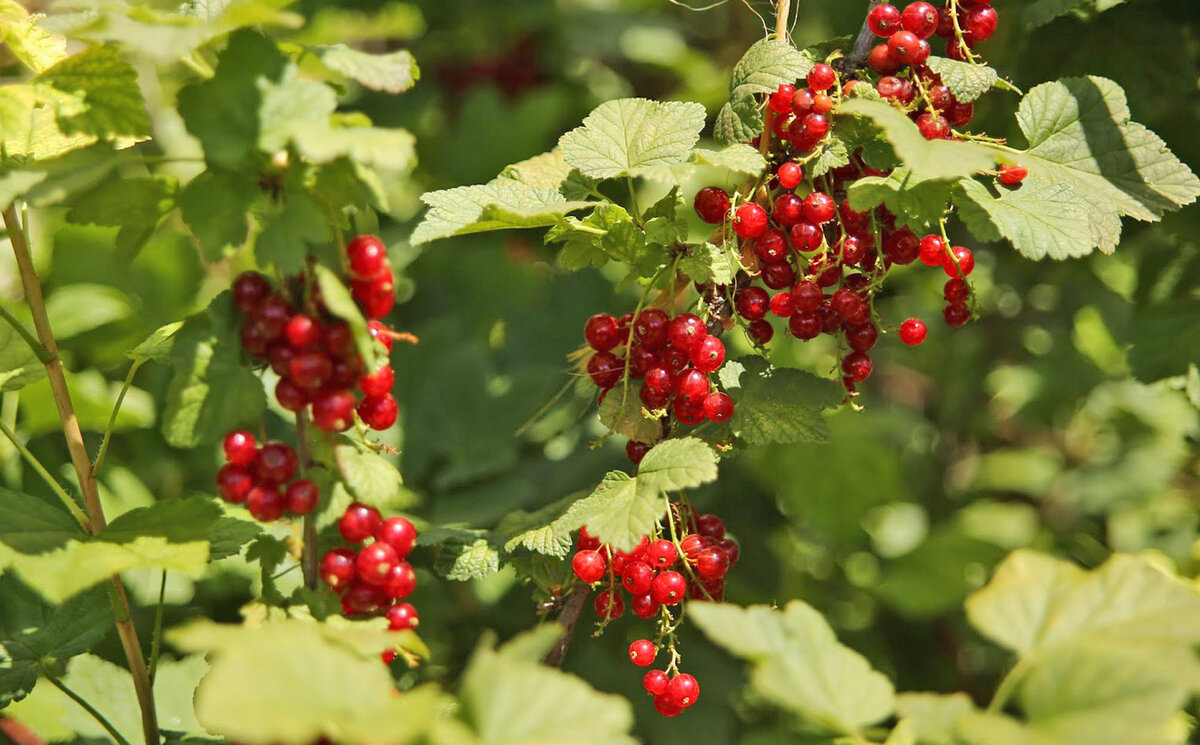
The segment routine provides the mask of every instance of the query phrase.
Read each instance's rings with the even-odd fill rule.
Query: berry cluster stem
[[[63,432],[84,499],[87,514],[82,526],[90,535],[100,532],[106,524],[96,479],[72,402],[46,309],[42,288],[34,267],[28,245],[26,226],[19,220],[14,206],[10,205],[3,210],[3,221],[13,250],[26,299],[29,305],[39,343],[49,356],[45,363],[46,372],[62,425]],[[130,605],[123,583],[117,574],[111,580],[114,620],[129,665],[141,711],[143,732],[147,745],[158,745],[160,738],[150,676],[131,616]]]
[[[318,539],[315,513],[309,512],[303,516],[303,545],[301,553],[301,567],[305,586],[312,590],[317,590],[319,575],[319,562]],[[297,447],[299,477],[304,479],[307,469],[312,464],[308,438],[309,412],[305,409],[296,413]]]
[[[580,617],[587,603],[590,592],[590,588],[586,585],[578,585],[570,594],[557,620],[562,627],[560,636],[543,660],[544,664],[551,667],[561,667]]]
[[[870,28],[865,15],[864,20],[855,41],[850,54],[842,59],[841,70],[844,74],[850,74],[862,67],[870,50],[875,37]],[[869,0],[867,8],[867,15],[875,7],[882,4],[883,0]]]

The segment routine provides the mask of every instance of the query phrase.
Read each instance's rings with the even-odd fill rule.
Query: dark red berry
[[[701,189],[696,195],[694,202],[694,208],[703,221],[710,224],[718,224],[724,222],[730,212],[730,202],[728,194],[720,187],[710,186]]]
[[[689,313],[683,313],[670,320],[667,328],[668,340],[672,347],[689,352],[695,348],[708,335],[705,323],[699,316]]]
[[[355,562],[356,554],[348,548],[336,548],[324,553],[319,568],[319,573],[325,583],[334,590],[339,592],[345,589],[352,583],[356,576]]]
[[[760,319],[749,322],[747,330],[749,335],[753,342],[759,345],[765,345],[770,342],[774,334],[774,329],[768,321]]]
[[[717,423],[728,421],[732,416],[734,412],[734,403],[731,397],[727,394],[723,392],[714,392],[709,394],[705,397],[703,408],[705,418]]]
[[[408,597],[415,590],[417,579],[414,569],[408,562],[401,560],[394,564],[389,570],[383,584],[384,593],[392,600],[398,600]]]
[[[311,512],[317,506],[319,499],[318,487],[311,480],[301,479],[290,484],[285,491],[284,495],[288,512],[295,515],[305,515]]]
[[[312,408],[313,420],[317,427],[326,431],[339,432],[349,429],[353,422],[353,415],[355,404],[355,397],[349,390],[333,388],[327,388],[319,391],[313,399]]]
[[[388,601],[380,587],[366,583],[356,578],[349,587],[343,597],[343,610],[346,615],[371,614],[376,613]]]
[[[626,443],[625,450],[627,458],[635,465],[639,464],[651,447],[649,444],[633,440],[630,440]],[[665,401],[662,403],[665,405]]]
[[[293,349],[299,350],[317,346],[321,342],[322,331],[317,321],[310,316],[303,314],[296,314],[289,319],[284,328],[284,338]]]
[[[901,27],[902,13],[892,4],[881,4],[872,8],[868,14],[867,19],[868,27],[872,34],[878,37],[885,38],[889,37]]]
[[[374,535],[382,523],[381,515],[376,508],[356,502],[348,506],[338,522],[339,532],[346,541],[352,543],[359,543]]]
[[[735,305],[738,312],[741,316],[749,320],[756,320],[764,318],[769,308],[769,295],[763,288],[752,286],[740,290],[735,297]]]
[[[916,123],[921,134],[925,139],[930,140],[945,139],[951,134],[950,124],[948,120],[940,114],[932,113],[927,111],[918,116]]]
[[[913,318],[909,318],[902,322],[899,329],[899,336],[902,342],[910,346],[915,346],[920,344],[925,340],[927,333],[927,329],[926,324],[919,319]]]
[[[866,353],[856,351],[850,353],[843,359],[841,367],[847,379],[854,383],[861,382],[869,377],[872,371],[872,362],[870,358]]]
[[[964,303],[951,303],[944,308],[943,314],[945,322],[952,327],[959,327],[965,324],[970,318],[970,310]]]
[[[587,370],[592,380],[599,388],[607,390],[613,387],[621,378],[624,367],[623,362],[610,352],[598,352],[588,361]]]
[[[367,396],[358,404],[357,411],[360,419],[370,428],[377,431],[382,431],[391,427],[396,421],[398,417],[398,404],[395,398],[389,393],[382,396]]]
[[[286,501],[283,495],[273,486],[259,486],[251,489],[246,496],[245,504],[251,515],[260,522],[271,522],[281,517],[286,508]]]
[[[853,350],[864,352],[869,350],[875,346],[878,338],[878,331],[874,324],[866,324],[848,327],[845,331],[845,335],[847,343]]]
[[[881,75],[892,75],[898,71],[902,65],[900,61],[894,57],[889,47],[886,43],[875,45],[868,55],[867,63],[870,68]]]
[[[271,286],[268,280],[262,275],[256,272],[248,271],[237,276],[232,287],[232,296],[235,307],[244,314],[251,314],[258,306],[271,292]]]
[[[632,596],[630,602],[630,608],[632,612],[640,618],[647,619],[653,618],[658,612],[661,606],[653,598],[648,592],[647,594]]]
[[[634,338],[649,350],[658,350],[665,346],[668,340],[668,330],[670,319],[666,312],[658,308],[649,308],[641,312],[634,321],[633,328]]]
[[[221,498],[230,503],[241,503],[245,501],[250,491],[254,486],[254,477],[245,467],[232,464],[225,464],[218,471],[216,478],[217,487]]]
[[[287,444],[275,442],[264,444],[257,454],[254,463],[255,474],[260,481],[266,484],[278,485],[290,481],[296,469],[298,462],[295,452]]]
[[[944,286],[943,296],[947,302],[953,304],[957,303],[960,304],[965,303],[970,294],[970,289],[964,279],[956,277],[947,281]]]
[[[710,547],[702,550],[697,557],[696,564],[696,572],[703,580],[715,580],[724,577],[729,567],[729,558],[726,552],[718,547]]]
[[[810,340],[819,336],[822,330],[822,322],[819,316],[814,312],[798,312],[790,317],[788,327],[790,332],[796,337],[802,340]]]
[[[772,216],[776,223],[782,226],[789,226],[798,223],[803,217],[802,207],[804,202],[800,197],[792,193],[788,192],[777,197],[774,202]],[[768,231],[764,236],[774,234]]]
[[[600,617],[606,620],[613,620],[623,615],[625,608],[623,599],[616,591],[610,590],[605,590],[598,593],[594,602],[594,610]]]

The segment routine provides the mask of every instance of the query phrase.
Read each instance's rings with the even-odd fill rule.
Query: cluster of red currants
[[[315,283],[303,274],[287,283],[301,311],[289,299],[284,290],[276,291],[262,274],[247,271],[236,278],[233,287],[233,303],[247,317],[241,329],[242,346],[253,357],[267,362],[280,377],[275,389],[276,399],[285,410],[299,412],[311,407],[312,421],[323,430],[341,432],[353,425],[355,410],[362,422],[372,429],[383,430],[392,426],[398,417],[398,405],[391,393],[395,372],[387,363],[370,372],[365,370],[349,325],[332,317],[323,306]],[[346,249],[353,296],[369,322],[370,334],[390,352],[393,344],[391,330],[379,320],[394,307],[394,279],[383,244],[375,236],[361,235],[351,240]],[[363,393],[360,401],[353,392],[356,386]]]
[[[343,612],[346,616],[384,614],[392,630],[414,629],[420,621],[414,605],[403,601],[416,588],[417,578],[412,566],[405,560],[415,545],[417,531],[409,520],[401,516],[383,518],[376,508],[354,502],[349,506],[338,521],[341,537],[358,548],[342,547],[332,549],[325,553],[320,563],[319,572],[324,582],[341,596]],[[390,662],[395,653],[384,654],[384,662]]]
[[[661,537],[653,540],[646,535],[630,553],[614,550],[588,534],[585,526],[580,531],[572,564],[576,578],[589,585],[604,582],[606,586],[596,596],[593,606],[603,626],[624,615],[626,603],[622,590],[630,595],[629,606],[634,615],[646,620],[660,615],[658,642],[639,638],[629,648],[631,663],[641,667],[652,665],[661,647],[669,648],[671,660],[667,670],[648,670],[643,679],[643,687],[654,696],[655,709],[665,716],[675,716],[694,703],[699,694],[699,685],[693,676],[678,672],[672,609],[687,599],[721,601],[724,595],[724,577],[740,556],[738,544],[726,536],[723,521],[713,514],[697,515],[693,509],[672,503],[669,518],[688,532],[677,540]],[[688,514],[686,521],[679,518]]]
[[[628,313],[618,319],[607,313],[593,315],[584,326],[585,341],[594,352],[588,360],[587,371],[590,378],[602,390],[601,399],[628,374],[629,378],[643,381],[638,393],[641,403],[650,411],[660,411],[686,425],[694,425],[706,420],[723,423],[732,417],[735,403],[728,394],[715,390],[709,376],[720,368],[725,359],[725,346],[718,337],[710,334],[704,320],[691,312],[671,316],[659,308],[647,308],[638,314]],[[653,444],[631,441],[626,446],[627,457],[636,465]]]
[[[318,487],[312,481],[305,479],[292,480],[298,465],[297,455],[286,443],[270,442],[258,447],[253,434],[243,430],[235,430],[224,437],[223,448],[227,462],[218,471],[216,481],[220,496],[229,503],[244,504],[255,519],[262,522],[272,522],[287,513],[296,516],[306,515],[316,507],[319,499]]]
[[[944,52],[948,58],[959,61],[971,60],[974,45],[993,36],[998,26],[998,14],[991,6],[992,0],[951,0],[951,3],[938,8],[928,2],[920,1],[909,4],[901,11],[892,4],[880,4],[871,9],[867,17],[868,26],[873,35],[887,40],[871,49],[867,63],[881,75],[889,75],[905,66],[917,67],[925,63],[932,51],[928,40],[935,35],[947,39]]]

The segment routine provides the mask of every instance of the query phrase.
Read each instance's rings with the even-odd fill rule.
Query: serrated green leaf
[[[721,108],[714,122],[713,137],[718,144],[729,146],[737,144],[745,144],[761,133],[764,125],[762,113],[753,95],[744,95],[732,99]]]
[[[1067,184],[1088,208],[1110,217],[1107,223],[1095,218],[1092,223],[1112,226],[1117,215],[1155,222],[1164,212],[1192,203],[1200,192],[1200,179],[1168,149],[1156,134],[1132,120],[1124,92],[1114,81],[1095,76],[1069,78],[1036,86],[1023,98],[1017,113],[1018,122],[1029,143],[1029,149],[1016,157],[1032,177],[1054,184]],[[1105,246],[1099,235],[1096,245]]]
[[[297,124],[290,134],[302,157],[309,162],[326,163],[345,157],[362,166],[382,169],[386,171],[407,171],[416,162],[415,139],[407,130],[364,126],[344,126],[326,121],[309,121]]]
[[[304,267],[309,245],[329,240],[331,236],[329,225],[316,201],[305,191],[288,189],[282,204],[266,211],[259,217],[263,228],[255,240],[255,254],[260,265],[274,265],[282,274],[296,274]]]
[[[1134,344],[1129,353],[1129,363],[1134,374],[1142,381],[1150,382],[1182,374],[1188,370],[1189,366],[1200,361],[1200,300],[1182,298],[1177,300],[1151,305],[1137,310],[1134,323]]]
[[[168,362],[175,340],[176,335],[185,323],[180,321],[166,324],[153,332],[135,348],[127,353],[127,357],[134,361],[143,363],[151,360],[163,363]]]
[[[244,547],[262,533],[262,527],[256,523],[231,517],[224,516],[219,518],[210,525],[207,532],[207,538],[210,542],[210,561],[215,561],[239,554]]]
[[[958,720],[964,715],[976,709],[967,694],[959,693],[947,695],[928,693],[917,693],[907,692],[896,695],[896,708],[903,721],[909,721],[917,736],[918,741],[930,745],[956,745],[957,741],[956,733]]]
[[[698,148],[691,153],[691,160],[695,163],[714,166],[750,176],[758,176],[765,170],[767,163],[757,149],[743,143],[737,143],[716,151]]]
[[[956,99],[963,102],[973,102],[995,85],[999,77],[994,69],[984,64],[971,64],[932,55],[926,63],[930,70],[938,74],[943,84],[947,86]]]
[[[81,98],[83,103],[82,111],[58,112],[58,126],[64,134],[85,134],[107,139],[119,136],[144,137],[149,135],[149,118],[137,82],[137,73],[131,65],[123,60],[115,46],[105,45],[86,49],[57,63],[40,74],[35,81]]]
[[[19,3],[14,0],[0,0],[0,42],[4,43],[16,58],[35,72],[41,73],[66,57],[66,39],[62,36],[45,29],[38,22],[46,16],[39,14],[31,14]]]
[[[462,707],[460,715],[470,732],[464,735],[479,745],[521,744],[526,745],[549,745],[562,742],[564,733],[570,733],[572,745],[633,745],[636,741],[627,734],[634,721],[628,701],[621,696],[596,692],[580,679],[544,665],[536,659],[557,634],[552,629],[539,631],[533,641],[521,636],[494,652],[491,639],[485,639],[477,649],[463,676],[459,697]]]
[[[372,54],[353,49],[343,44],[315,48],[317,55],[325,66],[359,83],[369,89],[396,94],[403,93],[412,87],[421,74],[411,53],[405,49],[385,54]]]
[[[207,539],[209,530],[221,514],[221,510],[210,497],[195,496],[186,498],[160,501],[150,506],[136,508],[121,515],[111,522],[106,528],[96,535],[94,539],[118,543],[126,543],[143,536],[158,536],[177,543]]]
[[[298,128],[315,123],[328,125],[329,119],[337,107],[337,100],[333,89],[322,83],[300,78],[298,67],[288,64],[277,81],[259,79],[259,86],[262,96],[259,114],[258,146],[263,152],[272,153],[285,147],[293,138],[293,134]]]
[[[198,241],[205,260],[218,261],[223,257],[226,249],[238,247],[245,243],[249,233],[247,213],[260,194],[256,180],[240,173],[214,168],[205,171],[188,183],[180,192],[178,202],[183,219]]]
[[[376,345],[369,332],[366,320],[349,292],[335,273],[323,265],[315,265],[315,272],[322,299],[329,312],[346,322],[353,332],[357,349],[366,370],[374,370],[376,366]]]
[[[1007,239],[1017,251],[1027,258],[1036,260],[1048,257],[1059,260],[1087,255],[1096,247],[1093,236],[1098,228],[1091,225],[1092,212],[1068,183],[1050,183],[1030,177],[1017,190],[1005,191],[995,198],[982,184],[974,180],[962,180],[955,201],[960,219],[979,240]]]
[[[816,157],[805,165],[812,179],[825,174],[834,169],[846,165],[850,162],[849,153],[845,144],[840,139],[830,138],[821,144],[816,152]]]
[[[401,501],[402,482],[400,473],[392,462],[373,451],[359,448],[353,445],[346,444],[335,447],[335,458],[338,469],[347,487],[356,499],[366,504],[381,508],[390,507]]]
[[[24,554],[44,553],[63,546],[70,540],[86,537],[80,525],[64,508],[49,503],[32,496],[0,487],[0,511],[5,517],[0,523],[0,543]]]
[[[678,265],[679,271],[695,282],[722,285],[730,285],[740,266],[738,257],[725,246],[717,246],[711,243],[690,245],[688,255],[680,259]]]
[[[600,179],[642,175],[657,166],[669,165],[684,161],[698,140],[705,118],[704,106],[692,103],[651,101],[647,99],[630,98],[610,101],[600,105],[584,119],[583,125],[563,135],[557,144],[566,160],[586,176]]]
[[[915,123],[903,113],[887,103],[858,98],[844,101],[838,110],[838,120],[847,117],[864,117],[874,122],[915,177],[925,180],[940,179],[953,179],[991,169],[996,161],[996,154],[991,148],[977,143],[946,140],[925,140]]]
[[[45,376],[45,368],[29,345],[9,323],[0,323],[0,392],[19,390],[25,386],[40,379]]]
[[[0,170],[0,207],[6,207],[19,197],[31,206],[49,206],[61,203],[74,194],[84,191],[105,178],[116,164],[116,152],[106,145],[99,145],[63,154],[33,164],[27,163],[22,169]]]
[[[469,543],[444,545],[439,553],[438,560],[435,567],[447,580],[461,581],[483,578],[499,570],[499,552],[490,543],[487,538],[480,537]]]
[[[660,420],[648,418],[642,414],[643,409],[640,399],[640,384],[630,383],[627,389],[611,389],[599,406],[599,416],[601,423],[615,432],[640,442],[649,443],[655,442],[661,437],[662,425]]]
[[[128,296],[122,291],[112,286],[84,283],[62,285],[46,298],[46,311],[51,320],[56,338],[66,339],[130,317],[135,313]]]
[[[735,400],[734,416],[730,421],[731,432],[750,445],[798,442],[826,442],[829,438],[829,430],[821,414],[822,410],[838,406],[844,395],[837,384],[796,369],[774,367],[759,357],[743,357],[726,363],[719,374],[722,386]]]
[[[792,600],[782,610],[759,606],[744,608],[726,604],[700,603],[688,608],[692,619],[709,638],[732,653],[753,663],[752,685],[765,697],[832,732],[856,735],[864,728],[891,716],[894,706],[893,687],[886,677],[872,669],[865,658],[838,642],[832,628],[816,610],[801,601]]]
[[[895,170],[887,176],[865,176],[855,181],[846,191],[852,208],[860,212],[865,212],[879,205],[884,205],[896,218],[897,225],[901,227],[907,226],[920,233],[937,224],[945,212],[952,193],[954,182],[937,180],[917,180],[903,167]],[[964,183],[977,183],[965,179]]]
[[[169,642],[184,651],[207,653],[211,667],[195,694],[196,717],[205,728],[238,741],[306,745],[323,736],[354,742],[370,741],[382,745],[402,745],[422,738],[446,698],[433,686],[421,686],[397,696],[389,670],[379,663],[379,653],[402,642],[409,647],[415,635],[387,631],[362,622],[320,623],[289,619],[268,622],[257,627],[220,625],[204,620],[167,632]],[[243,685],[250,678],[257,682],[252,686]]]
[[[431,208],[411,235],[410,242],[415,245],[426,243],[435,239],[485,231],[546,226],[552,225],[568,213],[593,206],[592,202],[566,200],[557,189],[530,186],[508,179],[498,179],[488,184],[462,187],[426,193],[420,199]],[[502,210],[485,216],[485,208],[491,205]]]
[[[256,151],[260,132],[259,115],[263,95],[258,80],[278,81],[284,70],[286,61],[273,42],[255,32],[242,30],[231,35],[227,46],[220,54],[215,74],[212,78],[187,86],[178,95],[178,109],[189,132],[202,142],[208,162],[236,172]]]
[[[817,58],[812,52],[799,50],[787,41],[770,38],[755,42],[744,54],[731,72],[730,93],[736,95],[774,93],[781,84],[794,84],[799,80],[806,78]]]
[[[638,468],[637,478],[640,489],[656,489],[664,492],[696,487],[716,480],[718,472],[716,452],[706,443],[696,437],[686,437],[666,440],[657,444],[646,453]]]
[[[212,301],[205,312],[188,318],[178,333],[170,357],[175,373],[168,387],[162,425],[164,437],[173,447],[188,448],[218,441],[229,430],[254,421],[265,411],[265,395],[259,379],[242,363],[237,319],[227,292]]]
[[[666,504],[657,489],[638,488],[638,480],[618,470],[608,473],[591,495],[574,503],[552,526],[559,535],[565,535],[586,524],[590,534],[619,550],[631,550],[643,536],[649,533],[665,512]]]
[[[124,179],[116,183],[109,182],[79,197],[66,217],[69,221],[80,224],[93,224],[120,227],[115,244],[126,257],[132,258],[151,236],[165,217],[174,209],[178,185],[175,179],[167,176]]]

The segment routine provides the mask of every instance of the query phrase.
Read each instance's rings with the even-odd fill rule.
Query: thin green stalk
[[[1028,659],[1021,659],[1012,667],[1001,681],[994,695],[987,708],[987,713],[996,713],[1001,711],[1015,692],[1029,667]]]
[[[54,358],[20,320],[15,317],[2,305],[0,305],[0,318],[3,318],[23,339],[38,358],[43,365],[47,364]]]
[[[128,372],[113,408],[96,457],[91,469],[91,478],[96,478],[103,464],[116,423],[120,408],[138,370],[145,361],[140,359],[133,362]]]
[[[30,465],[55,493],[76,519],[86,530],[89,525],[89,519],[82,509],[40,462],[20,441],[12,430],[4,422],[0,420],[0,430]]]
[[[162,569],[161,573],[159,593],[155,614],[152,636],[152,644],[151,648],[148,673],[152,685],[155,679],[157,664],[160,652],[165,600],[165,593],[167,577],[167,569]]]
[[[74,701],[97,721],[119,745],[130,745],[127,739],[119,732],[115,728],[109,720],[84,699],[65,685],[59,679],[52,677],[46,678],[57,688]]]

